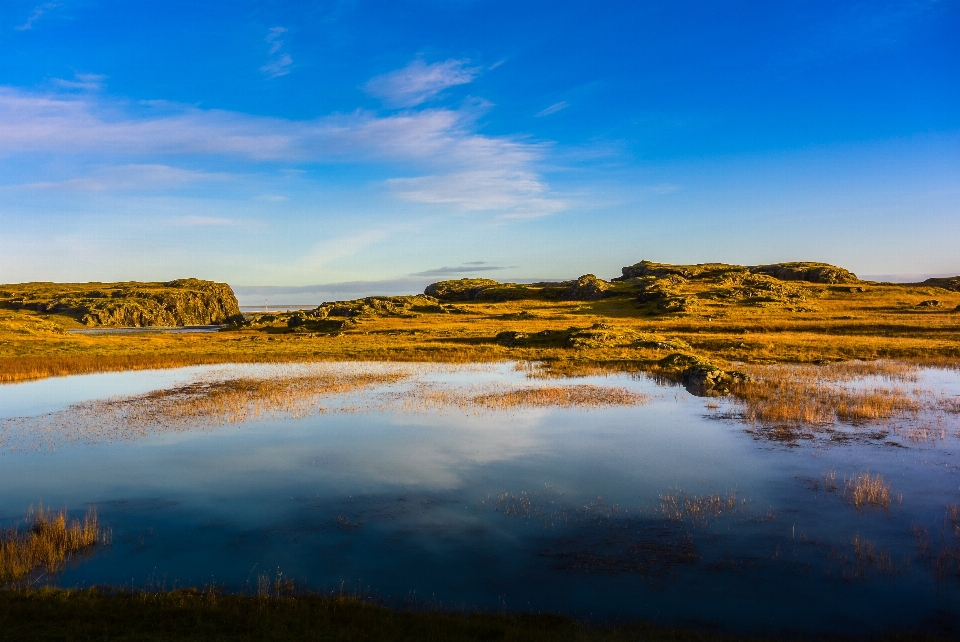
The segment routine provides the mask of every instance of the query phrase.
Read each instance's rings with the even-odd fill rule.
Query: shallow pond
[[[730,401],[692,397],[685,390],[626,375],[552,381],[551,385],[615,386],[647,396],[640,405],[478,407],[454,403],[422,403],[423,390],[509,388],[526,384],[527,373],[508,363],[494,366],[378,366],[381,372],[403,372],[405,377],[326,395],[323,406],[172,424],[153,431],[140,415],[136,429],[76,429],[82,423],[104,421],[92,399],[133,398],[193,381],[252,375],[269,379],[289,366],[226,366],[68,377],[0,387],[0,526],[14,526],[38,502],[82,516],[92,504],[113,541],[53,577],[38,575],[31,581],[69,586],[100,584],[159,587],[214,584],[253,593],[264,576],[291,578],[310,589],[358,592],[397,606],[557,612],[592,621],[647,620],[748,632],[816,631],[865,632],[902,628],[960,632],[960,527],[951,508],[960,503],[960,414],[942,413],[935,418],[936,436],[904,438],[891,424],[863,428],[865,438],[770,441],[738,420]],[[844,482],[866,472],[881,475],[890,488],[890,505],[854,505]],[[921,370],[917,384],[954,399],[960,392],[958,372]],[[421,403],[403,403],[418,389]]]

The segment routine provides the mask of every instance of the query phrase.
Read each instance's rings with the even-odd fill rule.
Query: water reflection
[[[406,378],[352,391],[324,404],[351,410],[293,417],[265,415],[235,423],[210,423],[179,431],[147,431],[133,440],[57,443],[56,450],[0,454],[0,519],[5,526],[21,519],[30,505],[69,506],[80,516],[95,503],[102,524],[113,528],[113,545],[56,578],[61,584],[224,584],[231,589],[255,591],[257,574],[278,569],[314,588],[360,587],[398,605],[420,600],[480,608],[549,610],[592,619],[646,618],[666,622],[713,622],[729,629],[863,631],[958,621],[960,599],[960,484],[956,414],[940,413],[941,437],[910,440],[908,423],[853,429],[886,432],[884,438],[847,441],[812,439],[795,448],[755,437],[737,419],[730,400],[702,400],[642,378],[589,377],[570,384],[619,387],[644,397],[646,404],[593,407],[481,409],[457,406],[399,406],[394,402],[415,385],[475,391],[492,384],[510,390],[529,385],[523,372],[506,365],[465,368],[425,367]],[[185,371],[68,378],[0,388],[0,417],[63,412],[70,404],[179,386],[201,377],[234,377],[268,370],[220,367]],[[920,370],[916,384],[951,396],[960,392],[957,373]],[[864,477],[886,489],[888,501],[860,503],[852,495]]]

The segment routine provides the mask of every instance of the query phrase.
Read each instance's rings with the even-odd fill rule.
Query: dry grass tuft
[[[734,386],[733,392],[746,421],[767,425],[810,426],[825,426],[838,421],[855,424],[875,421],[898,416],[915,416],[923,407],[914,395],[900,388],[865,384],[864,377],[878,377],[888,381],[910,381],[916,378],[916,368],[910,365],[885,362],[865,363],[853,362],[823,366],[774,366],[749,368],[750,379]]]
[[[44,416],[6,419],[0,422],[0,446],[13,450],[53,448],[62,443],[102,443],[140,438],[151,433],[175,432],[273,417],[303,417],[327,411],[320,403],[325,399],[373,387],[398,383],[410,375],[399,368],[368,368],[362,365],[340,364],[330,369],[271,369],[259,376],[214,376],[173,387],[135,396],[96,400],[73,405],[62,411]]]
[[[485,408],[496,409],[555,407],[565,408],[576,407],[593,407],[643,404],[648,400],[647,396],[618,387],[605,387],[604,386],[586,385],[532,387],[515,390],[479,395],[472,398],[472,403]]]
[[[678,521],[689,519],[694,521],[705,522],[712,518],[717,518],[722,514],[736,509],[738,505],[735,490],[725,497],[720,494],[716,494],[700,496],[691,496],[679,490],[660,495],[660,512],[667,520]]]
[[[897,569],[890,555],[884,551],[878,551],[873,543],[857,534],[852,542],[853,548],[853,559],[852,568],[845,571],[844,576],[848,579],[866,580],[869,570],[888,575],[895,575]]]
[[[867,472],[858,476],[845,480],[844,491],[845,498],[858,508],[872,507],[888,509],[891,502],[890,486],[880,474],[872,475]]]
[[[541,408],[595,408],[643,404],[648,396],[624,388],[592,385],[524,385],[490,382],[469,386],[430,381],[424,375],[486,368],[480,364],[445,366],[430,364],[337,363],[322,364],[235,366],[204,374],[193,381],[139,395],[87,401],[48,415],[0,419],[0,449],[23,451],[51,449],[69,443],[100,443],[138,439],[154,433],[179,432],[269,418],[297,419],[323,413],[370,411],[421,412],[454,408],[475,412],[495,412]],[[363,397],[346,397],[352,393],[364,393]],[[388,390],[393,384],[404,384]]]
[[[41,568],[48,573],[54,573],[60,570],[81,553],[96,546],[109,543],[109,532],[100,528],[96,512],[91,508],[82,521],[68,519],[65,510],[55,512],[43,509],[42,505],[35,513],[32,508],[26,520],[26,526],[23,530],[14,527],[0,533],[0,585],[18,581],[26,577],[35,569]]]

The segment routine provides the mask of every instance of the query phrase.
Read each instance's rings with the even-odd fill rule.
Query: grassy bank
[[[423,296],[375,298],[324,305],[307,314],[248,315],[246,322],[217,333],[190,335],[144,333],[131,335],[77,335],[66,331],[83,327],[74,315],[0,306],[0,383],[60,375],[218,363],[347,360],[449,362],[541,361],[557,372],[575,372],[595,368],[656,372],[671,354],[695,355],[726,369],[734,364],[817,363],[850,360],[891,359],[950,365],[960,364],[960,294],[954,281],[906,285],[865,282],[823,283],[781,279],[737,266],[665,266],[650,263],[638,269],[643,273],[618,282],[589,281],[527,286],[486,282],[457,290],[457,282],[431,290],[441,298]]]
[[[218,594],[210,591],[182,590],[158,593],[82,591],[44,589],[36,590],[0,591],[0,640],[115,641],[283,640],[404,641],[563,641],[600,642],[652,640],[667,641],[714,641],[742,639],[694,629],[660,627],[640,623],[611,627],[590,627],[561,616],[533,614],[469,614],[445,612],[396,611],[352,598],[305,595],[293,597],[261,597]],[[941,638],[922,635],[892,635],[872,639],[895,640],[936,640]]]

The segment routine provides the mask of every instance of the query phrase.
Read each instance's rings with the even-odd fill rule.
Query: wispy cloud
[[[260,71],[266,75],[270,79],[286,75],[290,73],[290,68],[293,63],[292,57],[288,53],[281,51],[284,45],[283,34],[287,32],[287,29],[282,27],[274,27],[269,30],[265,40],[270,46],[268,53],[270,59],[267,63],[260,67]]]
[[[116,191],[123,190],[146,190],[179,187],[190,183],[228,180],[230,175],[222,173],[215,173],[181,169],[165,165],[151,164],[131,164],[102,169],[90,175],[58,181],[35,182],[11,187],[34,190]]]
[[[179,216],[170,219],[170,223],[175,226],[182,227],[211,226],[236,226],[242,224],[238,219],[199,216]]]
[[[101,89],[106,76],[98,74],[86,73],[75,73],[72,80],[56,78],[52,80],[53,84],[60,88],[68,90],[89,91],[96,91]]]
[[[150,161],[129,167],[166,173],[169,180],[178,176],[151,164],[157,156],[202,158],[210,156],[240,160],[287,162],[375,163],[402,176],[385,181],[386,188],[404,201],[442,205],[464,212],[492,212],[506,218],[542,216],[565,208],[541,176],[539,167],[551,147],[515,136],[489,136],[478,133],[478,119],[488,106],[477,102],[455,109],[423,109],[382,116],[363,111],[308,120],[277,119],[168,103],[130,103],[109,99],[97,93],[38,93],[0,87],[0,158],[23,154],[119,156]],[[62,187],[95,189],[107,180],[98,175]],[[140,178],[126,177],[120,184],[135,186]],[[181,180],[213,179],[183,173]]]
[[[507,269],[514,266],[504,266],[488,265],[483,262],[474,262],[456,266],[446,266],[439,268],[413,273],[409,276],[420,277],[437,277],[450,275],[471,274],[481,272],[495,271]]]
[[[59,2],[46,2],[34,8],[26,20],[24,24],[15,27],[13,28],[20,31],[31,30],[36,21],[52,10],[58,8],[62,4]]]
[[[567,101],[561,101],[551,105],[537,113],[534,117],[542,117],[554,114],[564,109],[570,105]]]
[[[480,68],[466,66],[470,61],[453,59],[427,65],[422,59],[417,58],[401,69],[371,79],[365,86],[366,92],[393,107],[411,107],[419,105],[433,98],[447,88],[472,82],[480,73]]]
[[[403,199],[415,202],[445,205],[464,211],[489,211],[498,212],[502,218],[534,218],[549,215],[564,209],[565,205],[562,200],[548,196],[546,187],[536,174],[514,169],[487,170],[478,169],[461,172],[412,178],[388,179],[388,185]]]

